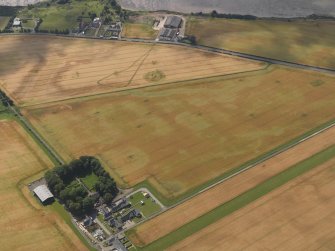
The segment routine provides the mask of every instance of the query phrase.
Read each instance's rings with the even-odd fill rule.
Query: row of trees
[[[100,196],[108,203],[112,201],[118,193],[118,189],[115,182],[104,169],[98,159],[90,156],[83,156],[78,159],[73,160],[68,164],[59,166],[45,173],[45,178],[49,188],[58,199],[68,208],[70,212],[77,216],[81,216],[92,210],[95,202]],[[99,178],[94,187],[98,194],[90,195],[80,183],[76,181],[76,178],[84,177],[93,173]]]
[[[36,29],[36,32],[41,33],[45,33],[60,34],[69,34],[70,32],[70,30],[68,29],[62,29],[64,30],[58,29]]]
[[[6,94],[6,93],[1,90],[0,91],[0,101],[3,105],[7,107],[8,106],[13,106],[14,104],[14,103]]]
[[[218,18],[235,19],[254,20],[258,19],[257,18],[256,16],[250,15],[231,14],[223,14],[219,13],[215,10],[213,10],[210,14],[201,12],[193,13],[191,13],[191,15],[196,16],[210,16],[214,18]]]

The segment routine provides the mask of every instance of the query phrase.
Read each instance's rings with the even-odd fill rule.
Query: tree
[[[215,18],[216,16],[217,18],[218,14],[216,10],[213,10],[211,13],[211,17]]]
[[[54,194],[55,192],[55,187],[59,188],[61,185],[58,184],[63,184],[62,180],[59,177],[54,171],[47,171],[45,175],[45,178],[49,188]]]
[[[70,212],[74,214],[75,215],[81,215],[82,213],[82,208],[80,203],[74,202],[70,201],[72,202],[69,202],[68,209],[69,207]]]
[[[87,197],[83,199],[82,202],[82,208],[85,213],[91,211],[94,207],[94,202],[95,202],[93,198],[91,197]]]
[[[111,193],[107,193],[105,194],[104,194],[103,198],[106,204],[107,202],[107,204],[111,203],[114,197]]]

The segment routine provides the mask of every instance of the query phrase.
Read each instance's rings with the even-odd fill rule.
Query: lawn
[[[25,29],[34,29],[35,25],[35,21],[32,19],[28,19],[26,20],[22,19],[22,27]]]
[[[315,168],[329,160],[335,157],[335,146],[333,146],[324,151],[321,152],[277,175],[259,185],[245,193],[222,205],[213,210],[209,213],[204,215],[162,238],[143,248],[137,248],[140,250],[163,250],[197,232],[211,224],[212,224],[253,202],[258,199],[283,185],[293,179]],[[128,237],[132,235],[132,229],[127,233]]]
[[[98,180],[98,177],[93,173],[91,174],[86,176],[82,178],[80,178],[81,180],[89,190],[91,190],[95,187],[94,186]]]
[[[137,209],[142,212],[142,213],[146,218],[160,211],[161,209],[161,207],[156,203],[152,201],[154,200],[150,197],[151,198],[145,198],[142,193],[143,192],[138,192],[136,193],[130,197],[128,199],[132,206],[132,207]],[[144,205],[141,205],[141,201],[145,202],[144,203]]]
[[[75,156],[86,155],[98,156],[121,187],[130,187],[145,181],[171,202],[188,193],[194,192],[197,187],[206,185],[213,180],[270,151],[329,121],[334,119],[335,93],[334,77],[315,73],[280,67],[273,67],[266,70],[252,73],[143,88],[100,96],[25,108],[21,110],[39,131],[65,159],[71,159]]]
[[[10,20],[10,17],[2,16],[0,16],[0,31],[5,29],[7,25],[9,20]]]
[[[21,127],[17,122],[9,120],[0,120],[0,127],[1,136],[0,141],[0,157],[1,161],[0,168],[0,206],[1,210],[0,229],[0,241],[2,250],[83,250],[87,249],[60,216],[47,207],[44,207],[34,199],[27,187],[28,182],[28,178],[44,171],[53,165],[40,148]]]
[[[131,38],[153,39],[154,39],[157,37],[158,31],[157,31],[153,29],[151,24],[135,23],[125,23],[123,29],[122,33],[122,37]]]
[[[232,50],[267,57],[306,64],[335,69],[335,21],[324,21],[326,20],[308,21],[299,20],[291,21],[259,20],[253,21],[222,19],[198,18],[191,17],[187,21],[186,35],[195,35],[199,44]]]

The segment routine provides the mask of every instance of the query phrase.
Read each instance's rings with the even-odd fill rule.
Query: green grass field
[[[79,179],[81,179],[81,180],[89,190],[91,190],[95,187],[94,186],[98,180],[98,177],[93,173],[89,175]]]
[[[179,241],[180,241],[222,218],[227,216],[239,209],[245,206],[286,183],[295,178],[301,175],[335,157],[335,146],[333,146],[288,169],[266,181],[245,193],[218,207],[210,212],[187,224],[175,231],[143,248],[138,248],[138,250],[144,250],[148,251],[155,250],[162,250],[167,248]],[[132,229],[126,233],[128,236],[132,234]]]
[[[7,24],[8,24],[8,22],[10,18],[11,17],[1,16],[0,17],[0,31],[5,29]]]
[[[128,199],[130,203],[131,201],[132,206],[142,212],[142,214],[146,217],[148,217],[154,214],[155,213],[159,212],[161,208],[160,207],[157,203],[153,202],[151,197],[149,198],[145,198],[142,193],[143,192],[138,192],[132,196]],[[141,205],[141,201],[145,202],[144,203],[144,205]]]
[[[151,39],[155,39],[157,37],[158,31],[154,30],[151,25],[143,23],[125,23],[123,29],[122,33],[122,37],[133,38]]]
[[[196,36],[198,44],[227,49],[267,57],[306,64],[335,69],[335,21],[326,21],[322,20],[312,21],[306,21],[298,20],[289,22],[287,21],[263,20],[250,21],[225,19],[197,18],[192,17],[187,20],[186,34]]]
[[[30,19],[22,21],[22,27],[26,29],[28,28],[29,29],[33,29],[35,26],[35,21],[33,19]]]
[[[87,0],[82,1],[71,1],[71,3],[62,5],[58,4],[52,4],[48,7],[44,7],[44,5],[34,7],[30,11],[27,7],[20,12],[20,16],[24,17],[37,18],[41,18],[43,21],[40,26],[40,30],[53,30],[57,29],[59,30],[72,29],[78,27],[78,22],[77,18],[80,16],[84,16],[87,17],[89,12],[99,15],[103,9],[104,5],[97,0],[88,1]]]

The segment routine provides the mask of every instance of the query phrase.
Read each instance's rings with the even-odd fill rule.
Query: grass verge
[[[138,247],[138,250],[144,250],[148,251],[153,250],[160,250],[165,249],[177,242],[182,240],[195,233],[207,226],[243,207],[281,186],[293,179],[303,174],[329,160],[335,156],[335,146],[333,146],[297,164],[246,192],[226,203],[216,208],[208,213],[189,223],[160,239],[144,247]],[[125,234],[130,235],[132,234],[132,229]]]

